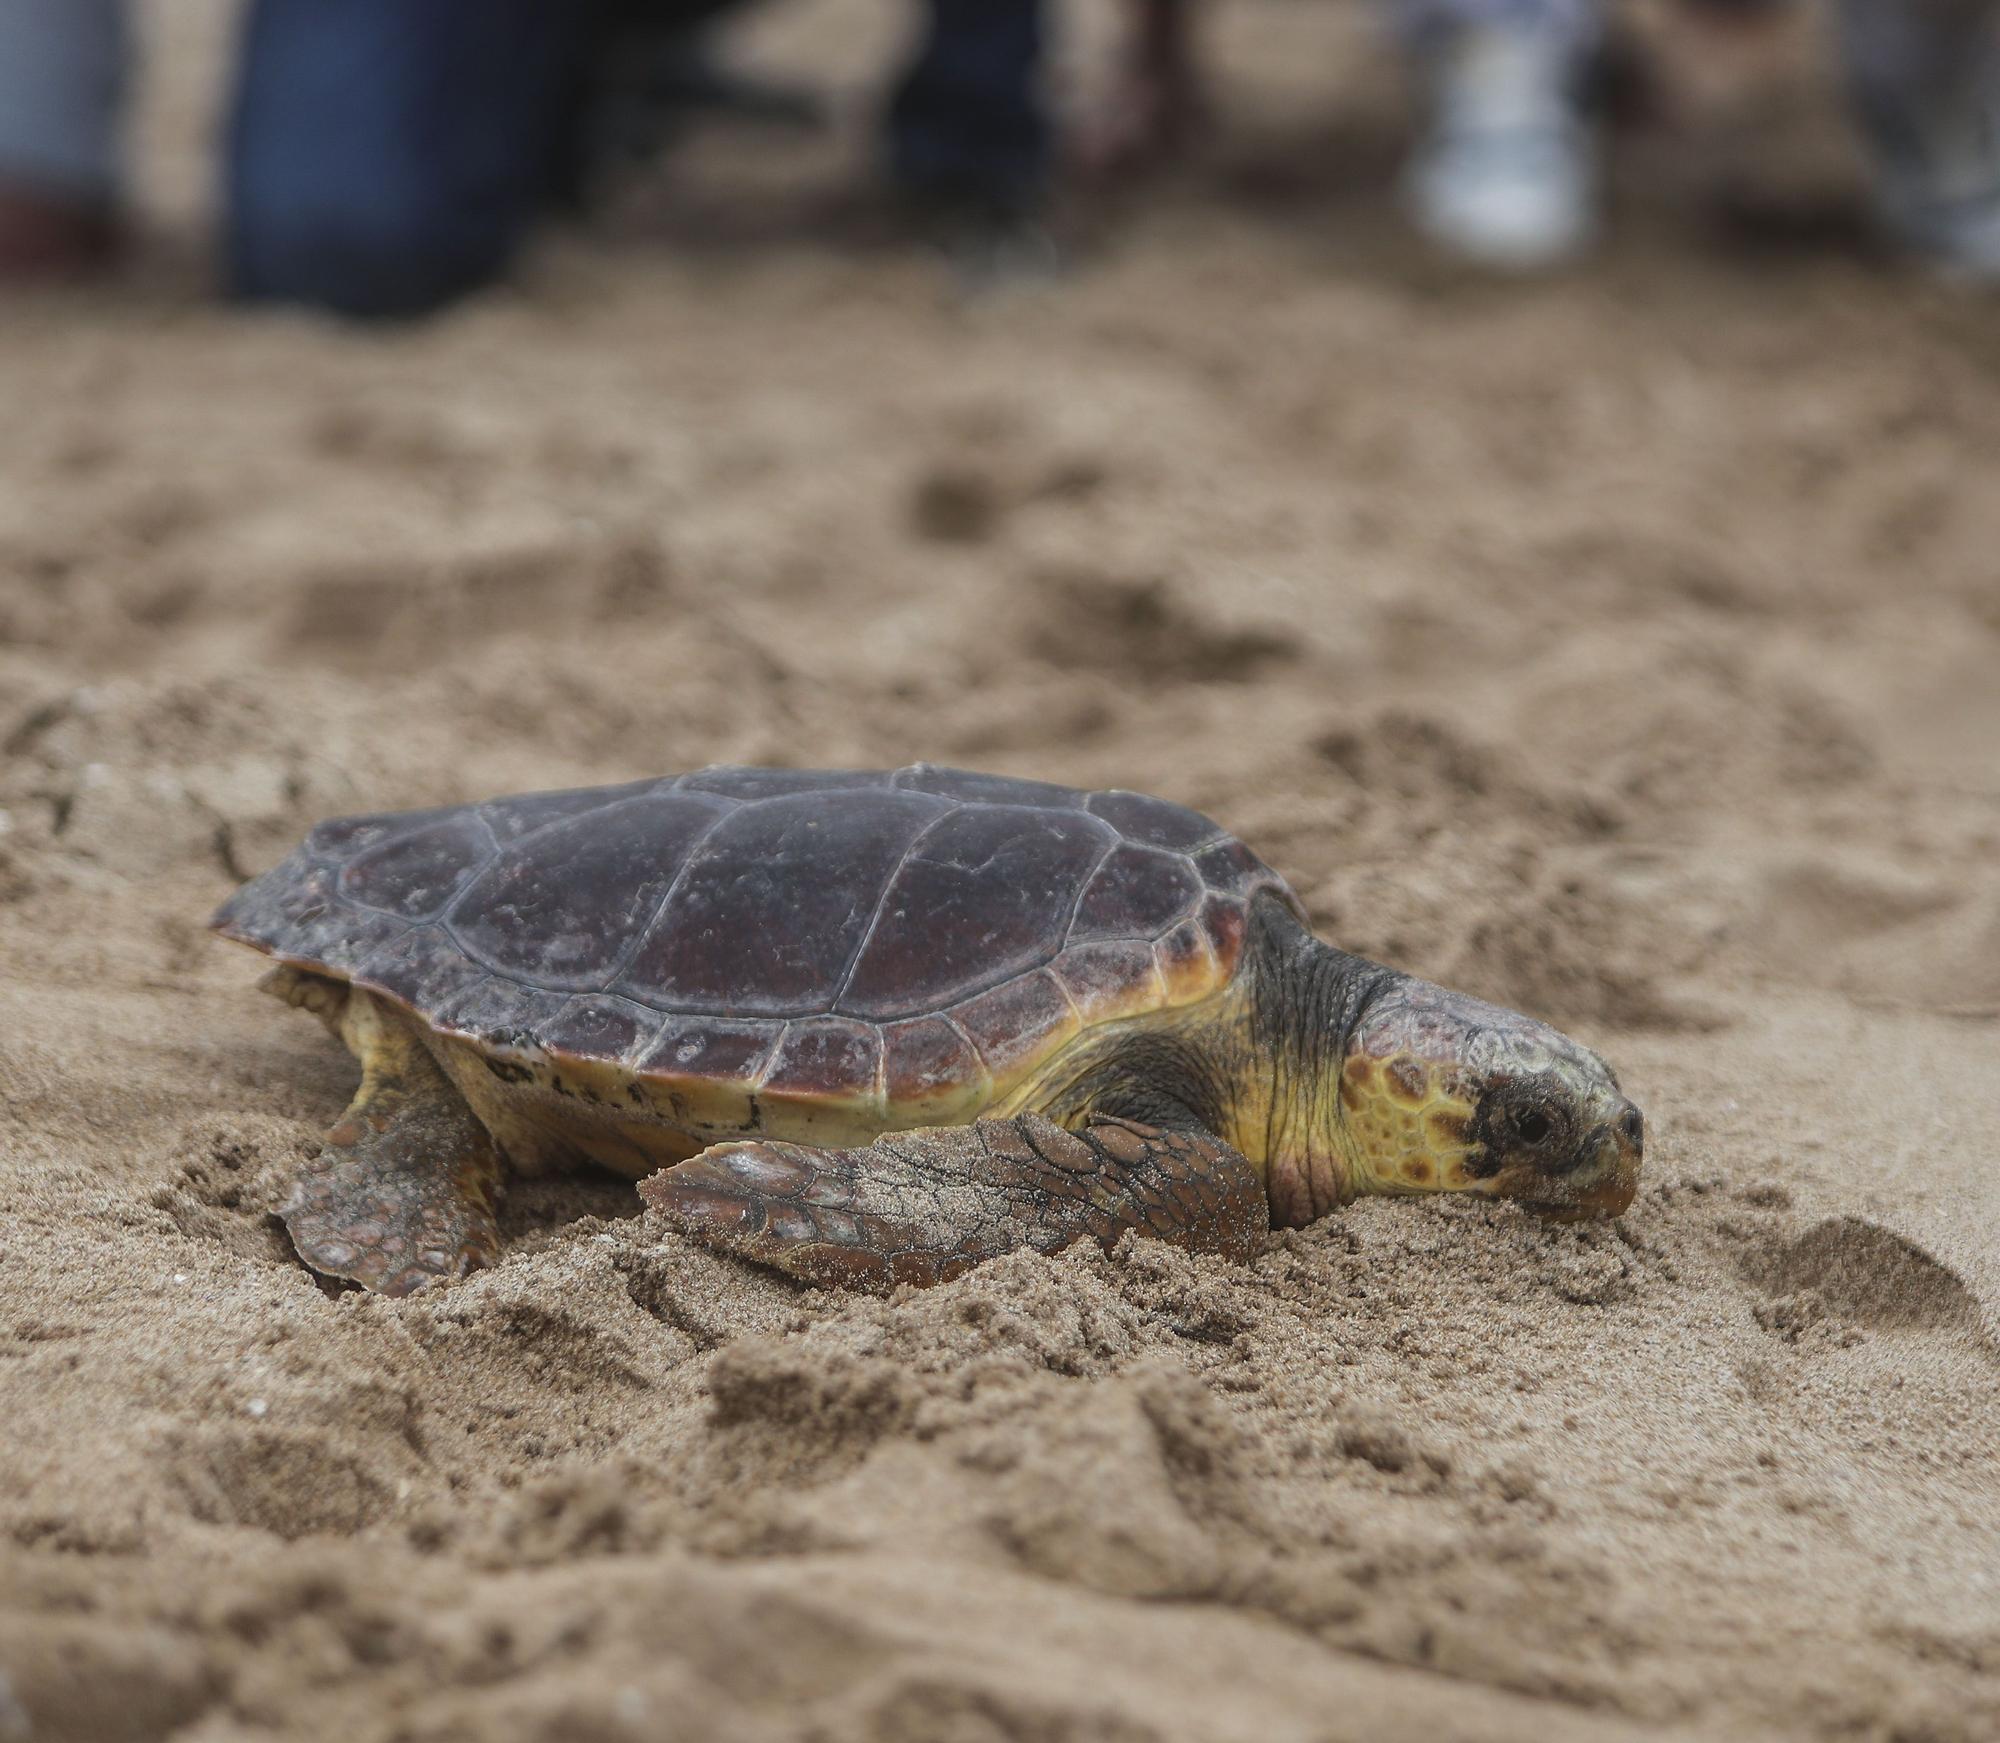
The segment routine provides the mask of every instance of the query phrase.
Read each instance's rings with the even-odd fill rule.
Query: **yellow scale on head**
[[[1356,1174],[1349,1190],[1399,1193],[1462,1190],[1478,1184],[1463,1172],[1463,1164],[1476,1148],[1469,1138],[1475,1110],[1461,1071],[1453,1065],[1424,1061],[1406,1051],[1385,1058],[1351,1055],[1342,1067],[1339,1096],[1351,1147],[1349,1161]]]

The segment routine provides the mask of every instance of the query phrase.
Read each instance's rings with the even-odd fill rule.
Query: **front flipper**
[[[502,1172],[493,1141],[416,1035],[367,995],[350,996],[341,1023],[343,1037],[363,1063],[363,1080],[343,1118],[328,1133],[320,1155],[304,1166],[279,1214],[301,1258],[315,1271],[392,1297],[459,1276],[496,1258],[500,1243],[493,1210]]]
[[[864,1148],[832,1151],[764,1140],[719,1144],[640,1183],[640,1193],[681,1231],[711,1246],[775,1266],[804,1281],[827,1286],[885,1290],[901,1282],[927,1286],[954,1278],[987,1258],[1022,1246],[1053,1253],[1084,1237],[1109,1248],[1128,1228],[1197,1251],[1244,1261],[1260,1253],[1270,1220],[1263,1184],[1244,1157],[1206,1133],[1172,1131],[1100,1115],[1074,1133],[1032,1114],[956,1128],[926,1128],[884,1136]]]

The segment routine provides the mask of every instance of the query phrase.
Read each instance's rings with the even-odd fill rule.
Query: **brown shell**
[[[1126,791],[1089,791],[921,765],[887,773],[720,768],[606,788],[529,795],[439,810],[340,819],[320,825],[286,861],[240,889],[214,916],[216,930],[290,963],[379,992],[491,1056],[587,1062],[649,1081],[877,1108],[900,1116],[990,1099],[1088,1026],[1203,999],[1231,978],[1240,960],[1250,900],[1266,890],[1297,906],[1279,877],[1214,822],[1178,805]]]

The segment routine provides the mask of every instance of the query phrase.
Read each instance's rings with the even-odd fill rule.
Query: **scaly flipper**
[[[493,1261],[500,1246],[493,1210],[501,1179],[500,1159],[488,1134],[407,1024],[362,992],[349,995],[339,1021],[343,1038],[363,1064],[363,1080],[344,1116],[328,1133],[321,1154],[304,1167],[279,1214],[301,1258],[315,1271],[397,1297]]]
[[[957,1276],[983,1260],[1022,1246],[1052,1253],[1083,1237],[1109,1247],[1128,1228],[1197,1251],[1245,1261],[1260,1252],[1270,1221],[1263,1183],[1244,1157],[1206,1132],[1172,1131],[1100,1115],[1073,1133],[1031,1114],[955,1128],[925,1128],[888,1135],[861,1149],[834,1150],[763,1141],[721,1143],[640,1183],[640,1194],[689,1236],[820,1285],[885,1290],[901,1282],[928,1286]]]

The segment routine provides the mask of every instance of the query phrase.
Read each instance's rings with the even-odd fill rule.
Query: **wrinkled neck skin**
[[[1342,1067],[1358,1024],[1373,1002],[1410,977],[1323,943],[1283,904],[1271,899],[1259,905],[1252,919],[1251,1008],[1255,1056],[1268,1061],[1272,1075],[1265,1137],[1261,1152],[1274,1227],[1300,1226],[1339,1207],[1368,1188],[1358,1145],[1347,1129],[1340,1097]]]

